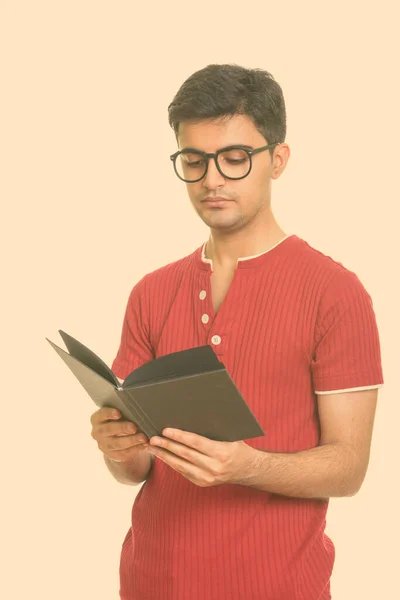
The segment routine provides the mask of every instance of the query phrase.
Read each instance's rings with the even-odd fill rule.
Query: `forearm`
[[[128,462],[117,462],[110,459],[105,455],[103,455],[106,464],[113,477],[120,483],[128,485],[137,485],[146,480],[150,473],[153,463],[153,457],[148,454],[145,450],[138,450],[133,460]]]
[[[254,460],[252,466],[238,483],[275,494],[301,498],[322,498],[352,496],[359,490],[365,475],[366,465],[360,465],[352,449],[346,446],[330,444],[295,453],[272,453],[255,450],[253,456]]]

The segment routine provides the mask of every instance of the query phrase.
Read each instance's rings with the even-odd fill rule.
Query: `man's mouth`
[[[206,197],[202,202],[202,203],[212,207],[222,207],[226,205],[227,203],[232,202],[231,200],[221,197],[217,196],[219,197]]]

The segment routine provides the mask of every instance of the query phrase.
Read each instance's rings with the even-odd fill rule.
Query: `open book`
[[[133,422],[149,438],[156,435],[161,435],[164,428],[169,427],[192,432],[216,441],[226,441],[230,442],[248,439],[264,435],[264,432],[225,368],[209,345],[192,348],[163,356],[150,361],[131,372],[121,385],[111,370],[97,355],[71,336],[60,330],[60,334],[69,352],[62,349],[46,338],[47,340],[73,373],[98,407],[108,406],[119,410],[123,419]]]

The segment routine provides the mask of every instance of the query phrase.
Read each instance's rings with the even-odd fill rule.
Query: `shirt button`
[[[205,299],[207,294],[205,290],[202,290],[199,295],[200,300],[204,300]]]
[[[221,337],[217,335],[214,335],[211,339],[212,343],[215,345],[219,345],[221,342]]]
[[[201,319],[204,324],[208,323],[209,319],[209,316],[207,314],[203,314],[201,318]]]

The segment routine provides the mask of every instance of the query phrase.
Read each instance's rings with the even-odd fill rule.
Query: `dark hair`
[[[269,72],[257,68],[249,69],[233,64],[211,64],[192,74],[181,86],[168,108],[169,123],[178,138],[179,123],[186,121],[198,122],[207,119],[216,119],[240,114],[247,115],[253,122],[259,132],[264,136],[268,143],[283,142],[286,136],[286,109],[282,89]],[[272,157],[274,148],[270,149]]]

